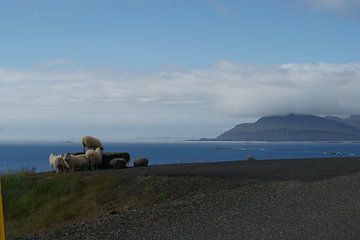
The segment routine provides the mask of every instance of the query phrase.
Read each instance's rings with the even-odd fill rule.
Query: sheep
[[[112,168],[117,169],[121,169],[126,168],[127,161],[125,160],[127,159],[122,158],[115,158],[113,159],[109,162],[109,166]]]
[[[88,170],[90,165],[89,158],[84,154],[74,155],[66,153],[68,154],[62,154],[62,159],[64,160],[65,164],[71,171],[84,170]]]
[[[56,155],[53,153],[52,152],[49,156],[49,163],[53,171],[55,170],[56,173],[63,172],[67,168],[61,156],[62,155]]]
[[[92,149],[101,148],[99,149],[104,150],[104,148],[100,140],[91,136],[84,136],[82,139],[82,143],[84,152],[85,154],[85,148]]]
[[[74,153],[70,153],[68,154],[75,155],[80,155],[85,153],[83,152],[76,152]]]
[[[53,157],[57,156],[53,153],[52,152],[49,156],[49,164],[51,167],[51,171],[54,171],[54,166],[55,158]]]
[[[140,159],[136,159],[133,164],[135,168],[136,167],[148,166],[148,162],[149,162],[147,158],[138,158]]]
[[[90,169],[95,169],[97,165],[98,159],[96,154],[94,150],[92,149],[88,149],[90,150],[87,150],[85,154],[89,161],[90,167]]]
[[[90,164],[90,168],[94,170],[96,169],[100,169],[102,162],[102,150],[99,148],[98,148],[94,150],[91,149],[87,150],[85,155],[86,155],[89,160]]]
[[[103,150],[101,148],[97,148],[96,150],[95,148],[95,152],[97,156],[98,160],[98,168],[101,168],[103,159]]]
[[[126,162],[127,164],[130,160],[130,154],[126,152],[106,152],[108,153],[103,153],[102,166],[103,168],[107,168],[112,166],[109,166],[110,161],[115,158],[121,158],[126,160]]]

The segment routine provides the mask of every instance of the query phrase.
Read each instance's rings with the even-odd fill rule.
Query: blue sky
[[[360,20],[358,12],[342,12],[324,8],[320,9],[314,7],[306,1],[256,0],[234,1],[201,0],[193,1],[144,1],[140,0],[120,1],[78,0],[74,1],[34,0],[12,0],[10,1],[1,1],[0,16],[1,41],[0,48],[1,55],[0,64],[5,67],[30,67],[45,63],[54,59],[59,59],[71,61],[82,66],[97,66],[124,69],[151,69],[170,65],[178,65],[184,67],[198,67],[210,65],[221,60],[233,61],[246,64],[274,64],[308,62],[348,62],[357,61],[360,51],[358,44],[360,40]]]
[[[298,113],[345,116],[352,113],[360,113],[358,90],[360,86],[360,4],[354,0],[246,0],[242,1],[196,0],[151,1],[139,0],[118,1],[102,0],[0,0],[0,103],[3,107],[0,111],[0,139],[18,139],[31,138],[36,134],[40,138],[77,138],[85,134],[93,134],[107,139],[168,136],[181,137],[212,137],[240,122],[251,121],[264,115]]]

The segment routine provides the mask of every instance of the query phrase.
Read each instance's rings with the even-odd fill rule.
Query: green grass
[[[2,178],[4,202],[4,214],[7,232],[9,236],[15,234],[20,234],[54,226],[59,223],[73,219],[78,215],[81,216],[84,210],[81,206],[83,201],[90,200],[85,192],[89,186],[84,179],[69,174],[56,176],[42,176],[31,173],[18,173],[20,174],[7,175]]]
[[[39,174],[28,172],[9,174],[2,176],[2,184],[6,232],[8,237],[12,238],[37,232],[52,230],[64,224],[107,214],[112,211],[120,212],[129,209],[139,209],[154,204],[172,200],[193,194],[203,189],[211,183],[210,179],[193,177],[144,177],[138,176],[126,177],[116,171],[109,172],[105,171],[82,172],[58,174],[47,173]],[[218,188],[222,188],[220,182]]]

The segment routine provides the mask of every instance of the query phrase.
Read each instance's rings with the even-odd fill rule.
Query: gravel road
[[[141,209],[118,212],[87,221],[65,226],[51,233],[42,233],[22,239],[161,239],[360,239],[360,159],[356,158],[338,159],[313,159],[215,163],[199,164],[166,165],[123,171],[112,171],[108,174],[126,174],[136,176],[146,176],[150,175],[171,177],[194,176],[211,178],[210,184],[220,182],[224,185],[223,189],[219,188],[184,197]]]

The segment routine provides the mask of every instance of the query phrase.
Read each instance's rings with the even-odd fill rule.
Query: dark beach
[[[141,207],[121,207],[123,202],[112,202],[107,211],[94,217],[59,226],[54,230],[42,230],[29,236],[23,236],[22,239],[360,239],[360,158],[330,158],[328,159],[266,160],[192,164],[163,165],[117,170],[107,170],[75,173],[86,176],[91,175],[103,176],[120,175],[129,181],[140,177],[146,183],[150,179],[156,179],[151,189],[154,194],[166,196],[160,201],[156,201]],[[125,191],[143,191],[135,184]]]

